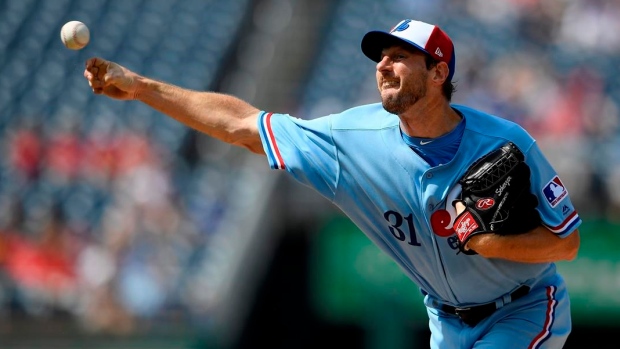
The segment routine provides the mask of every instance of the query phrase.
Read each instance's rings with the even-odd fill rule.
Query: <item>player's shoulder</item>
[[[468,127],[473,130],[485,131],[490,128],[494,128],[498,126],[502,126],[502,128],[511,128],[525,130],[520,125],[510,120],[485,112],[481,110],[466,106],[457,104],[452,104],[453,108],[461,112],[466,118],[468,122]]]
[[[386,111],[383,107],[381,103],[372,103],[353,107],[345,110],[337,114],[330,115],[332,128],[334,130],[366,130],[386,128],[389,127],[398,126],[399,120],[397,116]]]
[[[462,105],[452,104],[452,107],[462,114],[466,121],[466,130],[484,137],[500,138],[506,140],[512,141],[521,148],[528,148],[534,143],[534,139],[525,128],[513,121],[477,109]]]

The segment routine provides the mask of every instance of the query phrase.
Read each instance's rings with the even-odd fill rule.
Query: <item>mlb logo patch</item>
[[[565,187],[557,175],[543,188],[543,192],[548,202],[552,208],[557,206],[559,202],[561,202],[567,195],[567,191]]]

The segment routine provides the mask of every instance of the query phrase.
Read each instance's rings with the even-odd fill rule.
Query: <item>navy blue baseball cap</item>
[[[449,36],[441,29],[438,26],[419,21],[408,19],[404,19],[388,32],[382,31],[369,31],[363,38],[361,44],[362,51],[367,57],[376,62],[380,62],[382,50],[387,47],[397,44],[406,44],[429,55],[438,61],[444,62],[448,64],[449,70],[448,80],[451,81],[453,77],[455,69],[455,52],[453,43]]]

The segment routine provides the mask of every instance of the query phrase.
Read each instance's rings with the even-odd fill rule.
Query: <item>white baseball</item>
[[[90,32],[87,26],[83,23],[79,21],[70,21],[63,25],[60,33],[61,39],[64,45],[68,48],[72,50],[78,50],[83,48],[89,43],[90,37]]]

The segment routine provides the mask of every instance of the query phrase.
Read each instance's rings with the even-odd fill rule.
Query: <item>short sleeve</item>
[[[286,170],[298,181],[316,190],[328,199],[333,200],[338,174],[337,154],[331,133],[329,116],[308,120],[299,119],[286,114],[281,114],[261,112],[258,119],[258,126],[262,142],[269,164],[272,169]]]
[[[538,208],[544,225],[554,233],[559,236],[563,237],[567,236],[579,226],[582,222],[576,209],[572,203],[567,189],[558,174],[544,155],[536,143],[534,143],[526,155],[526,161],[531,169],[532,192],[538,197],[539,204]]]

